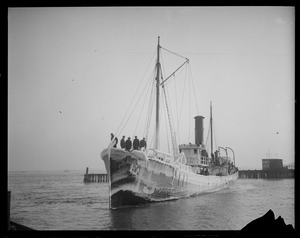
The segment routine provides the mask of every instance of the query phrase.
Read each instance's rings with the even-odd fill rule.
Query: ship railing
[[[152,149],[148,149],[147,155],[148,157],[162,161],[168,164],[169,163],[173,162],[172,164],[176,167],[181,170],[183,170],[186,172],[193,172],[191,167],[186,165],[186,158],[184,153],[181,153],[176,156],[177,158],[174,159],[173,155]]]
[[[187,148],[185,149],[190,148],[195,148],[193,149],[197,148],[204,149],[204,146],[203,145],[189,144],[180,144],[179,147],[179,149],[183,149]]]
[[[178,146],[180,147],[178,148],[192,147],[200,147],[198,145],[194,144],[182,144]]]
[[[148,155],[149,157],[158,159],[167,163],[169,163],[173,161],[174,161],[174,157],[170,154],[163,152],[153,149],[149,149],[147,153],[147,157]]]

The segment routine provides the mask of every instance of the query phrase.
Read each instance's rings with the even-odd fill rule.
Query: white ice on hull
[[[109,179],[110,187],[110,207],[114,208],[148,202],[162,201],[176,199],[193,196],[216,191],[225,187],[238,178],[238,172],[227,176],[203,175],[197,174],[192,171],[190,167],[178,162],[162,160],[154,156],[149,156],[148,152],[134,150],[129,152],[118,148],[111,148],[102,151],[101,156],[105,164]],[[110,160],[107,158],[110,152]]]

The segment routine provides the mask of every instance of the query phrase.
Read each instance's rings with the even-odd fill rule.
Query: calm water
[[[270,209],[274,211],[276,219],[280,215],[287,224],[292,224],[295,228],[294,215],[294,179],[267,180],[257,179],[239,179],[230,187],[217,192],[196,197],[161,203],[153,203],[131,208],[126,208],[115,210],[108,210],[108,183],[97,183],[83,184],[83,177],[84,172],[72,171],[70,172],[9,172],[8,187],[11,192],[11,220],[39,230],[159,230],[239,230],[251,221],[263,215]]]

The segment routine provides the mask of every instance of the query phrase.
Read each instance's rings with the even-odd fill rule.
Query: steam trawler
[[[235,158],[234,151],[229,147],[220,147],[213,153],[213,148],[212,105],[210,105],[210,125],[211,143],[210,154],[203,141],[204,127],[204,116],[195,116],[195,144],[190,143],[177,145],[174,126],[170,117],[170,108],[168,107],[165,87],[166,81],[180,69],[185,64],[189,63],[188,59],[168,77],[164,79],[162,76],[160,60],[160,50],[165,48],[160,46],[160,40],[158,36],[157,57],[155,68],[156,72],[155,80],[156,114],[154,138],[153,148],[142,148],[139,150],[127,150],[113,147],[115,142],[114,137],[111,141],[108,147],[101,152],[101,157],[104,161],[108,177],[109,187],[109,207],[114,209],[126,206],[132,206],[152,202],[159,202],[189,197],[212,192],[219,190],[228,186],[238,178],[238,169],[235,165]],[[159,150],[159,122],[160,90],[165,96],[166,107],[168,114],[169,126],[172,142],[172,152],[164,152]],[[220,148],[226,152],[225,156],[220,156]],[[228,156],[228,150],[231,150],[232,158]]]

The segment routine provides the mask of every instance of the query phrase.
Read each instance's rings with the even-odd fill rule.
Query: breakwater
[[[280,169],[276,170],[240,170],[239,173],[239,178],[242,179],[267,179],[286,178],[294,178],[294,170],[288,169]]]
[[[266,179],[287,178],[294,178],[294,169],[290,169],[282,168],[284,169],[270,170],[240,170],[239,173],[239,179]],[[108,182],[108,179],[107,174],[89,174],[88,172],[88,168],[86,168],[86,172],[84,176],[83,182],[87,183],[96,182]]]

